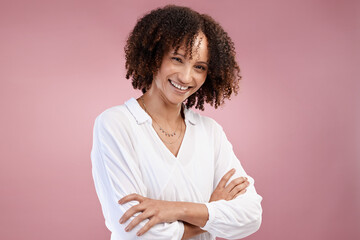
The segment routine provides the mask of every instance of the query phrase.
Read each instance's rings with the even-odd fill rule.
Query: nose
[[[179,70],[179,81],[184,84],[188,84],[192,82],[192,78],[193,78],[192,74],[192,70],[191,67],[188,67],[184,66],[181,70],[180,72]]]

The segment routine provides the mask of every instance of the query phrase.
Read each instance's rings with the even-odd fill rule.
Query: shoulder
[[[105,130],[126,129],[131,128],[136,124],[136,120],[133,115],[129,109],[128,102],[133,100],[128,100],[128,101],[121,105],[114,106],[109,108],[105,110],[97,116],[95,120],[95,124],[94,128],[98,128],[100,130]]]
[[[206,129],[207,131],[211,132],[215,132],[217,133],[222,131],[222,127],[217,122],[217,121],[210,117],[206,116],[203,115],[190,109],[186,109],[185,115],[192,124]]]
[[[110,127],[114,125],[118,125],[123,123],[124,122],[128,121],[129,117],[127,112],[128,112],[125,105],[120,105],[118,106],[111,107],[105,110],[96,117],[95,123],[99,124],[102,126],[107,127],[105,126]]]

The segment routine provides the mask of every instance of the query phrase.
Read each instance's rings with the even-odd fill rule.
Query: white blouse
[[[128,194],[135,193],[154,199],[173,201],[182,201],[204,203],[208,207],[209,218],[206,224],[202,229],[208,232],[196,236],[190,239],[203,240],[214,239],[218,237],[233,239],[243,238],[257,231],[261,223],[262,212],[261,203],[262,197],[258,195],[254,187],[254,180],[246,174],[239,161],[234,154],[233,150],[222,129],[213,119],[202,116],[189,109],[185,109],[185,118],[186,130],[177,158],[173,155],[163,143],[152,126],[152,118],[141,108],[136,99],[132,98],[123,105],[110,108],[99,115],[95,121],[93,136],[93,145],[91,153],[93,177],[97,194],[101,204],[106,226],[112,232],[111,240],[130,240],[135,239],[158,240],[178,240],[182,238],[184,231],[183,221],[157,224],[142,236],[137,237],[136,233],[149,219],[145,220],[128,233],[124,229],[134,217],[123,224],[118,223],[120,218],[131,206],[138,204],[135,200],[123,205],[118,204],[118,200]],[[209,203],[210,196],[224,174],[232,168],[236,168],[236,172],[231,179],[246,175],[250,183],[245,194],[241,194],[235,199],[228,201],[222,200]]]

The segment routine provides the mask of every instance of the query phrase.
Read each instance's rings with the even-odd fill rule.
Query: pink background
[[[359,73],[356,68],[360,65],[359,52],[360,7],[359,1],[333,0],[258,0],[189,1],[173,1],[191,7],[201,12],[209,14],[221,23],[235,42],[243,77],[240,94],[216,112],[208,107],[204,114],[212,116],[223,126],[247,172],[255,178],[257,190],[264,197],[262,229],[247,239],[281,240],[286,239],[360,239],[360,150],[360,96]],[[73,239],[99,240],[109,238],[92,181],[90,156],[93,123],[96,116],[108,107],[121,104],[131,96],[139,97],[140,92],[132,90],[130,81],[124,79],[124,43],[137,18],[149,10],[172,1],[134,1],[86,0],[39,1],[14,0],[0,2],[0,87],[1,125],[0,144],[1,153],[0,186],[0,239],[56,240]]]

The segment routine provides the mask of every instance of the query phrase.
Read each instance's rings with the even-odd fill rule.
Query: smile
[[[178,84],[173,82],[170,80],[169,80],[172,85],[176,88],[180,90],[186,90],[190,87],[189,86],[185,87],[186,86],[182,86]]]

